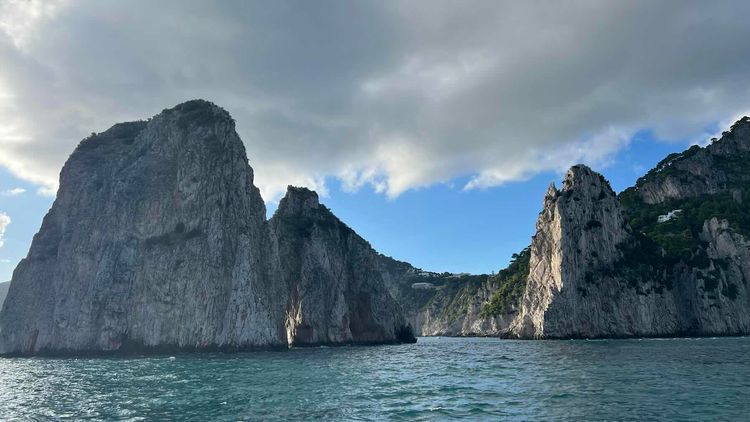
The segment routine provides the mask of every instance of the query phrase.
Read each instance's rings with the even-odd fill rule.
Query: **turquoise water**
[[[11,419],[224,420],[320,419],[351,420],[392,419],[440,420],[458,418],[477,420],[517,419],[600,420],[648,420],[652,419],[743,420],[750,418],[750,338],[579,341],[512,341],[493,339],[420,338],[415,345],[300,349],[230,355],[184,355],[143,358],[54,359],[0,359],[0,415],[3,420]]]

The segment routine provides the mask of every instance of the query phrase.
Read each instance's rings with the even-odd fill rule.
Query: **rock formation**
[[[430,336],[503,336],[515,313],[504,313],[494,316],[485,315],[483,311],[486,304],[491,298],[496,289],[488,276],[482,283],[475,287],[471,282],[452,281],[456,283],[463,283],[457,288],[440,290],[428,304],[421,311],[416,314],[413,324],[418,328],[421,335]]]
[[[320,204],[316,193],[304,188],[290,187],[270,222],[278,240],[280,261],[286,283],[290,290],[287,322],[286,326],[288,339],[292,345],[306,345],[340,343],[377,343],[412,340],[412,335],[401,314],[399,306],[390,295],[376,266],[377,254],[368,243],[337,218],[324,206]]]
[[[743,199],[750,190],[750,119],[744,117],[719,139],[706,148],[694,147],[681,154],[674,154],[617,198],[603,178],[584,166],[574,166],[567,174],[560,192],[551,185],[546,195],[531,247],[530,270],[517,318],[511,323],[509,336],[525,338],[574,338],[701,335],[737,335],[750,333],[750,243],[746,238],[750,224],[750,211]]]
[[[34,239],[27,257],[18,264],[0,318],[0,353],[73,353],[85,351],[226,350],[287,346],[287,332],[298,332],[296,327],[289,328],[289,304],[314,302],[306,297],[291,299],[288,283],[293,277],[283,275],[277,243],[286,251],[299,243],[272,231],[242,143],[228,112],[206,101],[195,100],[164,111],[147,122],[123,123],[83,140],[62,169],[58,196]],[[407,327],[393,325],[401,318],[397,306],[364,279],[326,280],[340,274],[317,272],[318,281],[359,292],[369,289],[373,296],[370,308],[359,307],[363,296],[346,296],[335,312],[317,312],[312,318],[337,318],[333,321],[303,321],[314,326],[334,326],[350,320],[349,335],[315,337],[322,342],[336,343],[366,339],[376,342],[391,342],[412,338]],[[306,256],[297,258],[301,263],[311,260]]]
[[[454,279],[438,274],[421,272],[405,263],[383,258],[381,268],[393,295],[401,302],[410,321],[422,335],[492,335],[521,338],[578,338],[746,334],[750,332],[750,202],[750,118],[745,117],[707,147],[694,146],[682,153],[671,154],[632,187],[617,196],[602,176],[583,165],[574,166],[566,173],[561,190],[549,186],[529,250],[518,256],[515,263],[494,277]],[[428,281],[436,287],[428,291],[410,289],[413,282]]]
[[[0,315],[0,353],[16,354],[185,350],[230,350],[327,344],[413,342],[412,326],[421,335],[487,335],[523,338],[574,338],[750,334],[750,118],[743,118],[710,145],[670,155],[632,187],[617,196],[603,177],[582,164],[569,169],[560,188],[549,186],[530,247],[514,256],[509,267],[492,276],[427,272],[382,255],[336,217],[307,189],[290,187],[270,221],[231,117],[223,109],[204,101],[191,101],[163,112],[147,122],[124,123],[82,141],[63,168],[58,196],[25,258],[17,267]]]
[[[623,259],[622,248],[634,242],[615,194],[603,177],[583,165],[571,167],[567,173],[560,192],[552,185],[545,196],[543,209],[537,221],[537,230],[531,245],[530,269],[518,316],[511,326],[511,333],[526,338],[557,338],[632,335],[651,326],[657,317],[650,307],[643,307],[634,289],[629,289],[627,281],[605,275],[614,271],[615,264]]]
[[[708,194],[715,194],[750,182],[750,164],[745,159],[750,152],[750,118],[744,117],[732,126],[719,140],[715,139],[705,149],[695,145],[682,153],[671,154],[645,176],[639,180],[634,188],[639,198],[646,204],[657,204],[672,200]]]
[[[418,335],[427,336],[495,336],[505,334],[516,309],[509,309],[494,315],[486,315],[484,310],[487,303],[497,291],[499,284],[495,277],[484,275],[438,273],[421,270],[409,264],[380,254],[378,260],[378,268],[392,296],[401,304],[405,317]],[[428,285],[424,288],[417,287],[421,284]]]
[[[4,283],[0,283],[0,309],[1,309],[8,291],[9,286],[11,282],[2,282]]]

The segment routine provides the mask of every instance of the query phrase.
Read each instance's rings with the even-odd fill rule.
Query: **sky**
[[[750,111],[750,48],[749,1],[570,1],[566,2],[442,1],[218,1],[0,0],[0,280],[9,279],[54,199],[60,168],[80,140],[117,122],[146,118],[193,97],[208,99],[228,110],[235,119],[270,213],[289,184],[314,188],[329,207],[380,251],[428,270],[485,273],[503,268],[511,254],[528,245],[546,186],[573,164],[584,163],[603,173],[618,191],[625,188],[667,154],[704,141]]]

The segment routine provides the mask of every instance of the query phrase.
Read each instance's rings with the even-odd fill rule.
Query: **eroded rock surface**
[[[671,200],[717,193],[742,186],[750,181],[750,164],[746,159],[750,151],[750,118],[744,116],[719,138],[704,148],[695,145],[682,153],[671,154],[638,182],[634,189],[641,200],[648,204],[656,204]]]
[[[734,124],[731,129],[705,147],[694,146],[681,153],[672,154],[630,188],[617,196],[602,176],[583,165],[574,166],[567,172],[560,190],[551,185],[545,196],[528,255],[520,254],[518,261],[528,265],[513,264],[496,278],[451,280],[436,274],[427,274],[405,264],[385,260],[382,266],[392,293],[404,303],[419,305],[404,307],[412,323],[423,335],[494,335],[524,338],[576,338],[747,334],[750,330],[749,264],[750,208],[750,119],[745,117]],[[427,291],[408,289],[414,281],[430,281],[436,288]]]
[[[750,261],[748,242],[728,221],[715,218],[705,221],[700,236],[701,243],[690,251],[692,255],[680,260],[671,260],[665,251],[643,236],[637,236],[626,222],[621,205],[605,180],[587,167],[578,165],[567,173],[561,190],[550,187],[537,223],[537,231],[532,240],[530,270],[518,317],[511,325],[511,336],[523,338],[578,338],[699,335],[736,335],[750,332],[750,299],[748,295],[748,265]]]
[[[398,308],[386,300],[376,281],[360,275],[340,273],[356,266],[357,252],[347,250],[347,245],[322,252],[331,272],[321,270],[314,247],[301,249],[304,255],[292,258],[288,252],[306,241],[283,236],[305,236],[307,222],[297,222],[302,232],[287,231],[280,236],[272,231],[242,143],[229,113],[207,101],[195,100],[164,111],[148,121],[117,124],[105,132],[83,140],[62,169],[58,195],[26,257],[16,268],[7,299],[0,314],[0,353],[61,353],[127,351],[239,349],[287,346],[289,303],[313,304],[328,293],[325,289],[294,290],[295,300],[291,299],[287,264],[292,260],[302,263],[300,278],[327,284],[349,294],[343,303],[316,303],[321,310],[303,321],[311,326],[332,327],[320,341],[335,343],[361,339],[374,342],[392,342],[411,337],[393,325],[399,317]],[[285,251],[281,262],[278,245]],[[349,321],[348,330],[337,328]],[[349,252],[346,259],[336,255]]]
[[[382,277],[376,266],[377,254],[368,243],[331,213],[324,205],[320,204],[316,193],[304,188],[289,187],[270,223],[279,241],[279,254],[283,274],[290,291],[287,322],[288,339],[292,345],[309,345],[339,343],[362,343],[405,342],[416,341],[398,305],[385,287]]]

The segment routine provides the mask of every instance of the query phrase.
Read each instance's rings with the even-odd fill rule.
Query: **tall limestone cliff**
[[[647,326],[655,316],[639,312],[636,292],[628,287],[627,282],[607,275],[623,257],[622,249],[634,242],[615,194],[603,177],[582,165],[569,169],[559,192],[552,184],[545,195],[543,209],[537,221],[537,231],[532,240],[528,279],[519,314],[510,329],[518,337],[546,338],[591,337],[633,334],[642,326]]]
[[[292,345],[305,345],[339,343],[379,343],[395,341],[409,342],[414,340],[409,327],[403,318],[399,306],[389,293],[376,266],[378,255],[368,243],[337,218],[324,206],[320,204],[316,193],[304,188],[290,187],[270,222],[278,241],[282,271],[290,291],[287,324],[288,337]]]
[[[164,111],[147,122],[124,123],[82,141],[62,169],[58,195],[28,253],[15,270],[7,298],[0,314],[0,353],[45,353],[180,349],[198,350],[215,349],[232,350],[287,345],[289,288],[283,275],[277,244],[285,245],[295,240],[277,238],[265,217],[265,205],[253,181],[253,173],[229,113],[207,101],[195,100]],[[392,324],[387,326],[379,341],[397,341]],[[345,312],[383,312],[387,310],[348,307]],[[391,309],[393,319],[399,318],[398,309]],[[358,321],[367,320],[367,315],[357,315]],[[314,321],[325,326],[329,321]],[[332,343],[346,339],[331,338]]]
[[[602,176],[581,165],[569,169],[561,189],[549,187],[531,246],[513,257],[510,266],[493,276],[428,272],[379,254],[320,203],[315,192],[291,187],[270,222],[265,220],[265,210],[232,119],[225,111],[205,101],[191,101],[161,113],[150,121],[119,124],[80,143],[61,173],[60,192],[27,256],[17,267],[0,318],[0,354],[179,349],[241,349],[295,345],[414,342],[411,326],[422,335],[486,335],[532,338],[728,335],[750,334],[750,119],[744,117],[710,145],[671,155],[617,197]]]
[[[634,186],[616,197],[604,179],[584,166],[575,166],[567,173],[561,190],[549,187],[531,246],[530,268],[518,315],[511,324],[509,336],[525,338],[551,338],[710,335],[736,335],[750,333],[750,241],[750,209],[745,199],[750,192],[750,119],[744,117],[719,139],[705,148],[693,147],[683,153],[670,156]]]
[[[118,124],[107,131],[83,140],[62,169],[58,196],[33,241],[29,254],[17,267],[1,317],[0,352],[90,351],[168,347],[191,348],[269,346],[283,344],[284,288],[276,280],[271,239],[266,228],[264,203],[253,183],[253,174],[231,118],[225,111],[209,103],[194,100],[163,112],[150,121]]]

